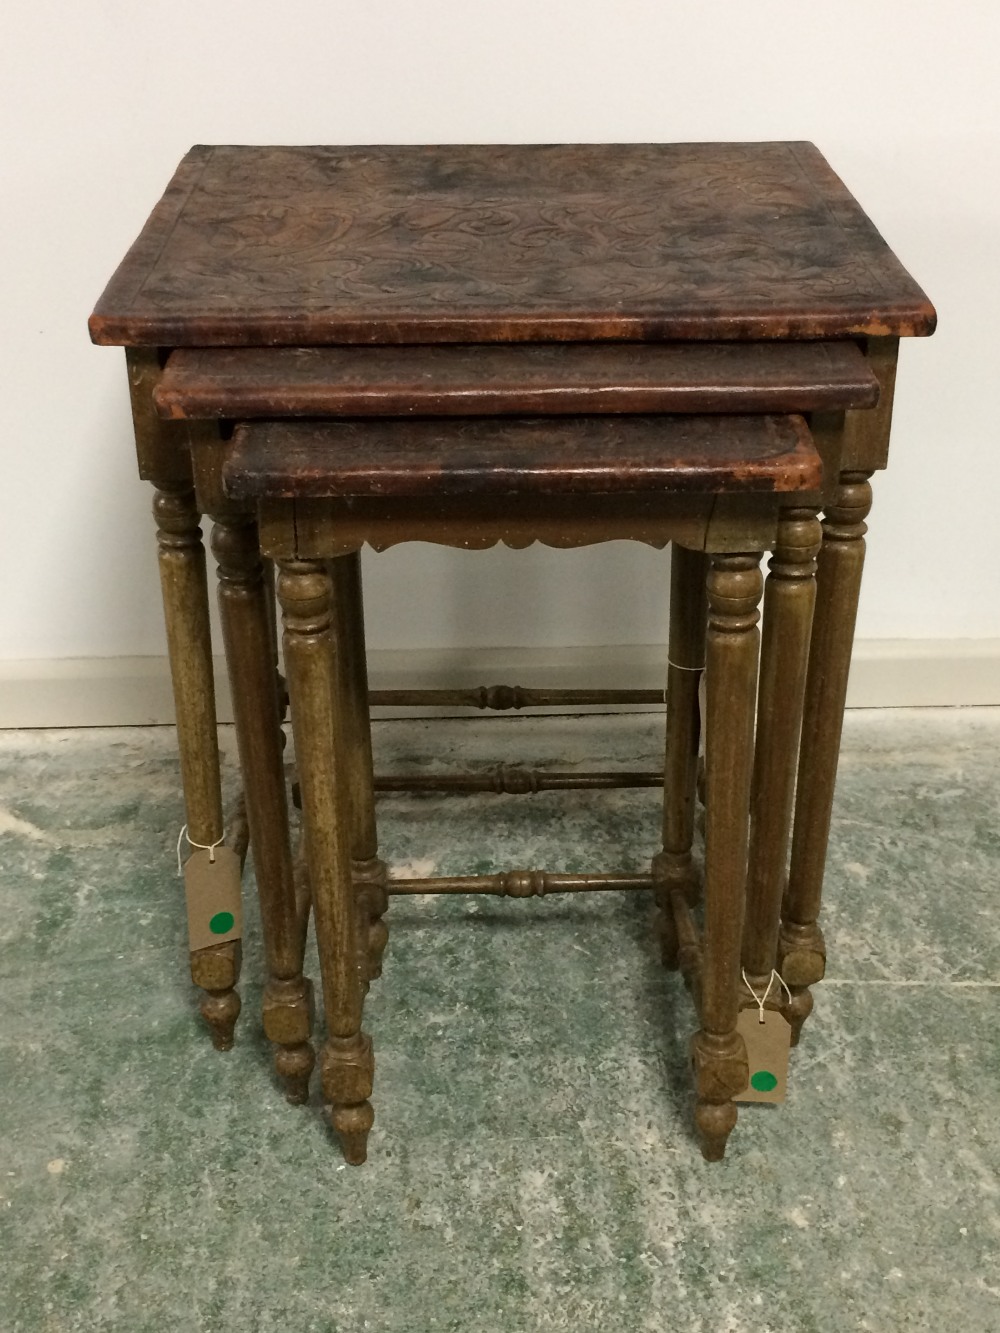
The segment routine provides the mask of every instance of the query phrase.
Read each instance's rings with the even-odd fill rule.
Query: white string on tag
[[[219,840],[209,845],[195,843],[188,835],[188,826],[185,824],[180,831],[177,842],[177,853],[178,875],[183,876],[183,865],[181,855],[181,846],[185,838],[190,847],[209,851],[210,863],[215,864],[215,849],[223,844],[225,840],[224,834]]]
[[[758,1023],[765,1024],[765,1005],[775,979],[784,990],[790,1003],[792,996],[789,988],[777,971],[772,969],[767,986],[762,996],[758,995],[750,984],[746,975],[745,968],[742,972],[743,981],[758,1007],[759,1013]]]
[[[668,666],[672,667],[678,670],[690,672],[702,672],[705,668],[704,664],[697,666],[683,666],[675,662],[668,658],[667,660]]]

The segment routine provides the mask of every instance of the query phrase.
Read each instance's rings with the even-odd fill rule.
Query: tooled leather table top
[[[199,146],[191,149],[98,303],[89,325],[94,342],[138,346],[279,346],[354,343],[760,339],[929,334],[936,323],[933,308],[817,149],[809,143],[324,147]]]

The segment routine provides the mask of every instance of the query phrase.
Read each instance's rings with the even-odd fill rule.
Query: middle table
[[[225,454],[228,501],[261,500],[265,551],[280,561],[292,625],[288,657],[303,651],[302,596],[312,633],[338,642],[340,706],[352,741],[339,752],[350,791],[354,890],[363,904],[366,974],[377,975],[384,939],[385,880],[377,858],[357,562],[346,553],[421,538],[474,547],[539,540],[565,547],[617,537],[678,544],[675,553],[664,843],[651,875],[553,876],[538,872],[405,885],[404,891],[510,892],[518,896],[571,889],[657,887],[665,954],[700,989],[701,962],[689,946],[695,933],[688,903],[697,882],[692,854],[694,796],[691,739],[697,735],[695,688],[704,653],[706,570],[701,551],[713,551],[716,637],[716,779],[709,801],[711,840],[707,975],[712,983],[702,1062],[699,1122],[706,1156],[720,1157],[735,1113],[728,1099],[746,1083],[746,1063],[734,1058],[756,661],[753,645],[759,552],[780,542],[770,622],[771,643],[782,646],[762,689],[755,853],[757,892],[747,944],[751,982],[773,965],[784,860],[818,542],[819,460],[800,417],[621,414],[622,406],[738,409],[775,400],[828,409],[873,404],[879,387],[856,346],[609,349],[487,348],[176,353],[167,366],[156,400],[175,417],[238,416],[243,409],[292,417],[337,409],[353,413],[358,392],[410,414],[408,418],[240,427],[231,446],[205,420],[191,431],[199,490],[224,528],[218,471]],[[354,956],[354,934],[344,935],[343,874],[337,863],[338,820],[322,716],[314,708],[330,691],[299,683],[297,745],[320,778],[302,781],[308,811],[327,851],[311,868],[325,968],[324,991],[333,1043],[351,1037],[348,1065],[356,1094],[359,1062],[370,1067],[370,1047],[360,1040],[360,1001],[337,959]],[[343,1071],[331,1055],[324,1080],[350,1159],[363,1160],[367,1128],[358,1126],[362,1098],[346,1099]],[[259,756],[245,767],[252,826],[263,746],[247,735],[266,717],[256,705],[238,715],[244,752]],[[554,415],[536,419],[453,415],[465,403],[475,410],[514,410],[533,385]],[[315,602],[321,560],[334,556],[334,627]],[[232,658],[235,697],[257,700],[265,683],[239,679],[253,655]],[[272,804],[281,781],[276,767],[267,784],[273,812],[264,837],[282,837]],[[744,639],[734,674],[724,672],[733,628]],[[726,595],[748,602],[732,624],[726,617]],[[610,414],[588,417],[558,413],[608,405]],[[779,500],[793,501],[777,537]]]

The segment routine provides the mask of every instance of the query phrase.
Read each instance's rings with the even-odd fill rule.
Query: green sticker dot
[[[778,1080],[774,1074],[766,1070],[761,1070],[754,1073],[750,1081],[751,1086],[754,1090],[762,1092],[771,1092],[777,1085]]]
[[[212,933],[219,935],[227,933],[232,930],[235,923],[234,915],[226,910],[213,915],[209,922],[209,928]]]

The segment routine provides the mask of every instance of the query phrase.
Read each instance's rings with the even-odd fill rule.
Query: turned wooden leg
[[[751,827],[742,964],[749,985],[758,995],[767,991],[777,960],[777,940],[785,880],[803,703],[816,586],[815,578],[821,530],[814,508],[789,508],[782,513],[764,594],[764,610],[751,815]],[[748,989],[742,997],[745,1004],[756,1003]]]
[[[673,893],[682,893],[689,902],[697,895],[697,877],[692,855],[694,830],[699,738],[698,687],[705,660],[707,559],[703,553],[674,545],[671,551],[670,617],[666,706],[666,734],[664,776],[662,850],[653,858],[652,869],[655,883],[662,962],[671,969],[680,964],[674,914],[669,900]]]
[[[388,930],[383,918],[388,906],[387,868],[378,855],[371,734],[363,607],[360,553],[354,551],[329,562],[333,594],[333,625],[337,640],[339,704],[343,724],[344,752],[350,819],[352,866],[359,916],[359,945],[363,958],[363,971],[367,981],[381,976],[383,954],[388,940]]]
[[[284,616],[284,650],[301,792],[303,824],[321,966],[327,1035],[321,1056],[322,1087],[347,1162],[363,1163],[374,1113],[370,1102],[375,1064],[371,1041],[362,1031],[363,990],[357,940],[357,918],[352,879],[348,805],[339,712],[335,642],[331,629],[331,579],[322,562],[282,561],[279,568],[278,593]]]
[[[220,842],[224,833],[205,556],[194,493],[187,482],[162,482],[156,490],[153,507],[157,530],[159,568],[173,690],[186,821],[190,842],[208,846]],[[241,1001],[235,989],[241,966],[241,947],[236,940],[190,953],[191,980],[204,991],[200,1008],[216,1049],[231,1049]]]
[[[280,670],[274,565],[271,559],[262,558],[261,562],[262,566],[271,650],[274,671],[276,675],[279,715],[283,724],[287,715],[287,692],[284,678]],[[282,733],[282,745],[284,749],[284,733]]]
[[[268,602],[270,591],[260,557],[256,521],[249,515],[227,513],[215,519],[211,544],[218,564],[219,600],[258,893],[269,976],[263,1003],[264,1030],[275,1046],[275,1067],[291,1103],[308,1101],[309,1079],[316,1060],[311,1043],[312,1005],[311,985],[302,975],[306,921],[297,914],[280,727],[280,709]]]
[[[840,474],[838,487],[824,514],[822,543],[818,560],[816,601],[806,685],[788,886],[784,900],[778,946],[778,968],[793,993],[786,1011],[795,1044],[814,1003],[809,987],[823,978],[827,951],[818,923],[853,639],[865,551],[866,518],[871,508],[870,471],[847,471]]]
[[[745,1045],[737,1030],[740,990],[740,953],[747,866],[755,698],[759,641],[757,626],[762,585],[758,554],[713,554],[708,579],[706,762],[705,921],[701,1005],[701,1028],[691,1042],[697,1098],[695,1121],[705,1159],[720,1160],[738,1114],[731,1098],[748,1084],[749,1074]]]

